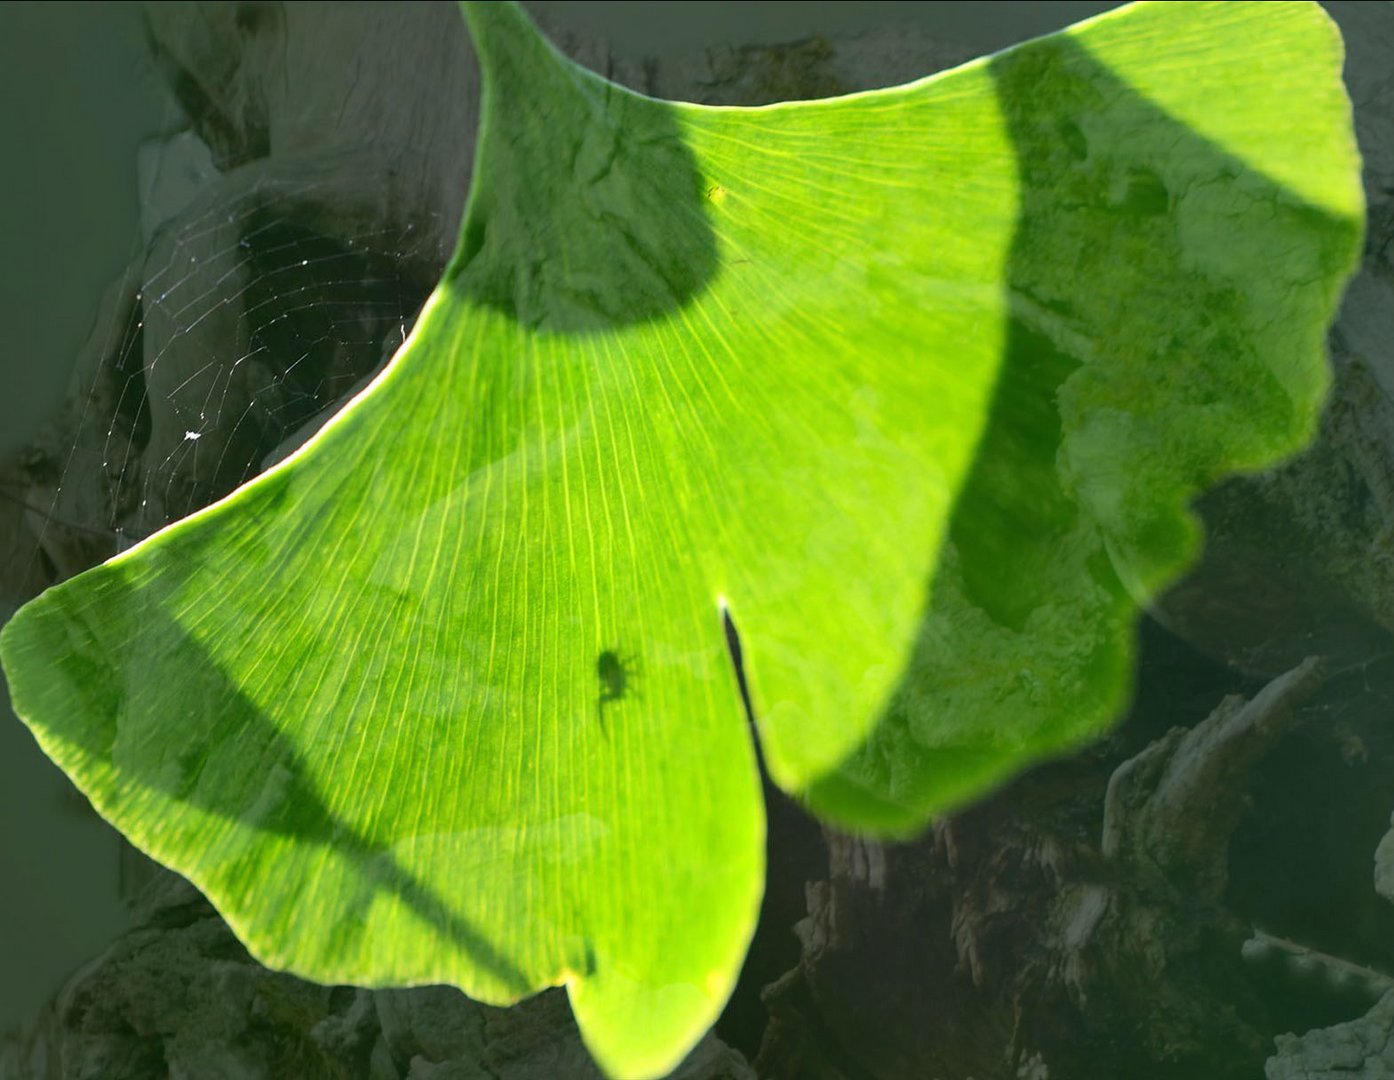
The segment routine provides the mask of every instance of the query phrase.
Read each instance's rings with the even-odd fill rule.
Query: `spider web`
[[[148,245],[106,292],[77,363],[66,404],[32,443],[0,463],[1,600],[13,606],[227,494],[301,443],[370,378],[400,344],[440,269],[417,240],[441,229],[434,212],[383,220],[356,208],[344,177],[281,176],[271,167],[249,176],[219,174],[198,137],[187,132],[157,149],[155,167],[198,175],[174,200],[187,204],[171,213],[169,183],[142,183]]]

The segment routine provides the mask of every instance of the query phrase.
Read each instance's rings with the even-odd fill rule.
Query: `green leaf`
[[[722,628],[726,608],[739,629],[765,760],[778,784],[850,827],[906,832],[1028,763],[1097,734],[1125,703],[1137,606],[1187,567],[1198,543],[1186,500],[1225,472],[1270,464],[1309,438],[1327,381],[1321,340],[1360,245],[1361,192],[1337,34],[1314,4],[1132,6],[1058,35],[902,88],[751,110],[654,101],[612,85],[554,53],[511,4],[467,5],[484,75],[484,120],[459,249],[410,338],[382,375],[293,457],[218,503],[28,604],[0,636],[14,704],[47,752],[132,842],[197,883],[260,960],[314,979],[380,985],[447,981],[490,1003],[566,983],[586,1042],[611,1074],[656,1075],[671,1068],[721,1011],[741,964],[763,889],[763,821],[758,766]]]

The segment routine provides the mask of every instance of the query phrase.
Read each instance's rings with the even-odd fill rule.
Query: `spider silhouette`
[[[604,732],[604,710],[606,705],[634,696],[633,688],[638,672],[638,662],[635,657],[622,655],[614,649],[607,649],[598,655],[596,663],[596,673],[602,688],[596,704],[601,727]]]

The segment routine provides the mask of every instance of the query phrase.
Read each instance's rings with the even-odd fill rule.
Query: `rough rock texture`
[[[163,872],[143,894],[133,928],[71,980],[24,1037],[0,1056],[0,1076],[52,1080],[80,1077],[104,1080],[281,1080],[292,1077],[331,1080],[511,1080],[600,1077],[582,1044],[561,991],[549,991],[508,1010],[481,1006],[448,986],[379,991],[317,985],[265,969],[252,960],[206,901],[183,880]],[[680,1080],[755,1080],[743,1057],[709,1035],[673,1075]]]
[[[1268,1017],[1241,955],[1248,925],[1224,905],[1230,838],[1244,810],[1249,769],[1309,713],[1301,707],[1320,687],[1322,665],[1312,658],[1251,697],[1227,696],[1209,717],[1192,729],[1173,728],[1113,769],[1117,748],[1038,769],[996,797],[943,821],[920,843],[888,846],[831,834],[829,876],[809,886],[801,964],[765,995],[774,1018],[756,1065],[762,1076],[821,1077],[1019,1076],[1046,1069],[1055,1076],[1250,1077],[1268,1049]]]
[[[1287,1034],[1277,1039],[1278,1053],[1266,1063],[1265,1072],[1266,1080],[1384,1080],[1394,1076],[1394,991],[1390,991],[1362,1018],[1323,1029],[1314,1030],[1302,1036]]]
[[[1228,482],[1201,502],[1210,540],[1204,566],[1160,602],[1144,633],[1139,690],[1131,715],[1112,737],[1073,757],[1040,767],[911,844],[882,844],[819,829],[771,792],[770,878],[759,931],[731,1006],[680,1076],[827,1078],[1253,1078],[1315,1078],[1394,1075],[1386,1049],[1394,1010],[1394,908],[1370,887],[1369,862],[1394,805],[1394,638],[1394,74],[1394,6],[1334,4],[1345,26],[1372,219],[1365,262],[1331,338],[1337,385],[1316,446],[1280,470]],[[187,204],[162,208],[150,248],[112,288],[76,370],[69,406],[35,446],[0,467],[0,592],[16,603],[223,493],[302,440],[395,349],[450,249],[468,173],[475,98],[473,62],[452,5],[151,5],[152,40],[220,173]],[[373,992],[315,986],[256,967],[196,893],[159,871],[133,930],[76,977],[0,1063],[5,1077],[500,1077],[592,1075],[561,995],[548,992],[512,1010],[485,1009],[444,988]],[[901,29],[850,38],[726,50],[656,64],[559,34],[571,55],[643,91],[700,101],[750,104],[895,83],[966,57],[966,50]],[[420,80],[390,77],[404,54]],[[1379,891],[1392,892],[1384,851]]]

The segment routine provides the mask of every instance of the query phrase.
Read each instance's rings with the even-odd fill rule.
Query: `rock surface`
[[[316,985],[266,969],[252,960],[208,903],[183,880],[162,870],[142,895],[133,928],[71,980],[20,1041],[0,1053],[0,1075],[8,1078],[122,1080],[282,1080],[289,1077],[362,1078],[366,1080],[544,1080],[601,1077],[582,1044],[562,991],[548,991],[507,1010],[478,1005],[450,986],[381,991]],[[742,1055],[708,1035],[673,1075],[677,1080],[755,1080]]]

